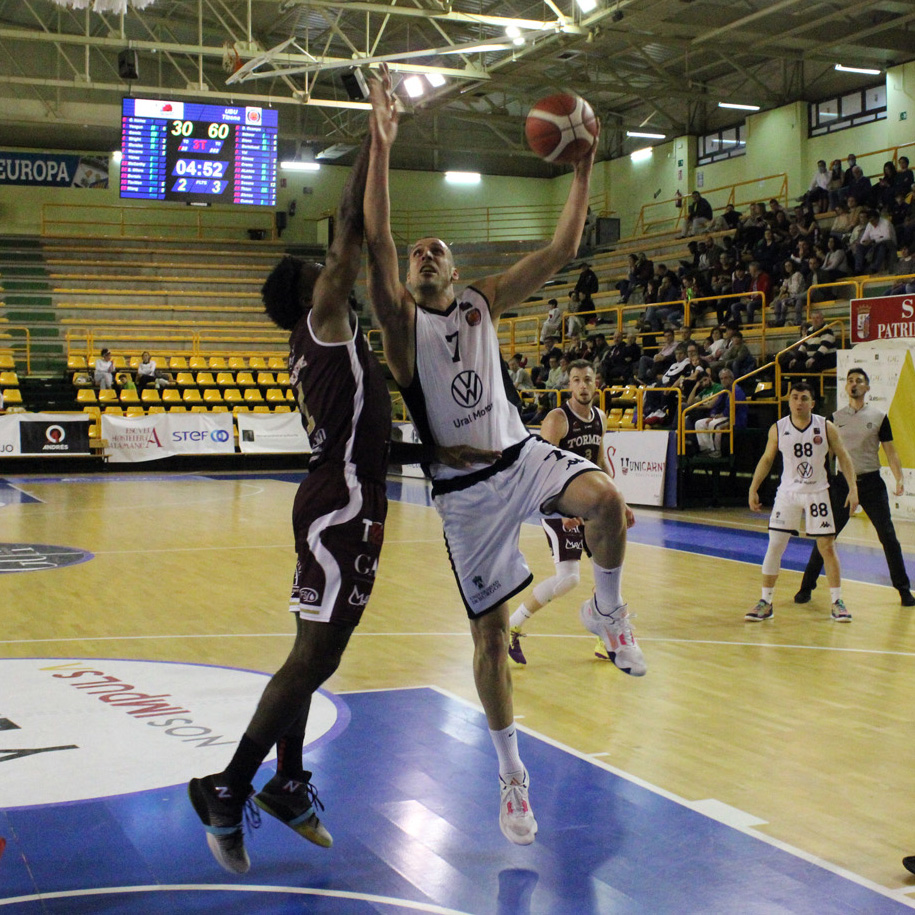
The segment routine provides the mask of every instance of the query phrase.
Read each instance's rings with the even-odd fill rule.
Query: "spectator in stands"
[[[654,389],[672,387],[683,372],[688,370],[690,366],[690,361],[687,355],[687,347],[678,342],[675,349],[674,359],[661,378],[644,395],[642,404],[643,416],[643,424],[649,426],[660,425],[667,422],[668,412],[668,392]]]
[[[515,354],[509,361],[509,375],[516,390],[520,391],[533,389],[533,384],[530,373],[520,365],[519,357]]]
[[[814,335],[810,340],[802,343],[795,349],[784,353],[779,359],[783,372],[797,374],[806,371],[819,373],[836,366],[836,338],[833,329],[827,326],[822,311],[814,311],[811,315],[811,324],[801,331],[803,337]]]
[[[595,364],[595,368],[608,355],[610,348],[603,333],[595,333],[590,338],[592,354],[592,360]]]
[[[691,197],[691,201],[688,207],[687,218],[682,237],[689,235],[695,235],[704,230],[713,219],[713,210],[710,203],[702,196],[698,190],[693,190]]]
[[[648,328],[654,331],[660,331],[666,324],[682,322],[683,316],[682,291],[671,272],[667,271],[661,280],[657,293],[652,297],[655,303],[646,308],[643,319]]]
[[[891,161],[886,161],[883,167],[883,173],[874,188],[871,203],[878,210],[890,209],[894,205],[898,174],[895,164]]]
[[[540,358],[540,366],[543,372],[544,381],[550,367],[550,358],[555,355],[558,365],[558,360],[562,353],[558,346],[558,336],[553,335],[547,338],[543,343]]]
[[[136,388],[142,392],[148,385],[155,385],[156,379],[156,362],[152,360],[148,351],[144,351],[141,356],[141,360],[136,369]]]
[[[719,326],[714,326],[711,331],[705,342],[705,355],[703,359],[704,363],[708,365],[720,358],[726,346],[723,329]]]
[[[829,172],[829,179],[827,199],[827,206],[831,206],[832,191],[837,190],[843,186],[844,173],[842,168],[841,159],[835,159],[830,163]]]
[[[138,387],[126,372],[123,372],[116,375],[116,385],[119,390],[136,391]]]
[[[663,341],[655,355],[643,354],[639,360],[637,370],[637,378],[639,382],[647,384],[654,382],[656,378],[662,376],[666,370],[673,362],[676,345],[674,329],[668,326],[663,333]]]
[[[775,294],[771,307],[769,326],[781,327],[785,325],[789,309],[793,309],[796,325],[801,325],[803,317],[803,310],[806,303],[806,295],[807,283],[804,276],[791,259],[787,259],[783,264],[784,278],[781,285]]]
[[[859,204],[866,207],[872,205],[873,186],[870,180],[859,166],[855,166],[852,170],[853,179],[848,186],[847,199],[854,197]]]
[[[109,389],[113,387],[114,377],[114,365],[109,348],[103,348],[99,358],[95,360],[93,381],[95,385],[102,389]]]
[[[829,278],[829,283],[850,275],[850,271],[845,250],[835,235],[830,235],[827,240],[825,252],[821,255],[817,250],[817,256],[822,258],[824,271]]]
[[[592,296],[599,291],[599,280],[590,263],[584,263],[576,284],[574,291],[578,293],[582,298],[585,296]]]
[[[541,327],[540,342],[544,344],[549,337],[555,337],[558,339],[561,331],[563,315],[557,301],[554,297],[553,299],[548,300],[549,311],[546,319]]]
[[[896,191],[895,201],[890,213],[890,218],[896,235],[897,243],[901,246],[911,244],[915,235],[915,200],[909,201],[901,188]]]
[[[762,237],[753,248],[753,258],[760,265],[762,269],[770,274],[775,271],[777,265],[782,258],[782,244],[776,238],[772,228],[766,228]]]
[[[563,374],[562,361],[565,360],[567,366],[567,360],[565,356],[559,356],[551,355],[549,359],[549,370],[546,381],[546,388],[550,390],[560,390],[565,386],[562,384],[563,378]]]
[[[624,341],[623,332],[617,332],[614,337],[613,345],[608,349],[600,364],[600,372],[609,384],[618,381],[624,384],[635,383],[634,373],[641,357],[641,349],[637,342],[637,335],[632,331]]]
[[[721,457],[722,432],[712,434],[711,430],[720,429],[730,426],[730,402],[732,395],[735,406],[734,430],[746,428],[748,413],[746,394],[739,385],[735,384],[735,376],[729,369],[723,368],[720,372],[720,383],[723,390],[711,407],[707,417],[696,421],[695,426],[697,432],[698,446],[701,452],[712,458]]]
[[[703,401],[708,401],[705,405],[697,407],[687,412],[684,418],[684,428],[691,430],[695,429],[695,423],[701,418],[708,415],[709,408],[716,401],[708,399],[724,390],[717,378],[717,373],[710,370],[700,377],[687,398],[684,408],[690,407]],[[698,450],[696,436],[687,436],[685,444],[688,453],[695,454]]]
[[[764,207],[758,203],[753,203],[747,213],[742,216],[736,237],[736,243],[742,251],[752,250],[753,245],[762,237],[767,224],[764,215]]]
[[[751,372],[756,366],[756,360],[745,341],[742,334],[739,330],[734,332],[729,345],[725,350],[720,361],[711,363],[710,368],[720,371],[725,368],[730,369],[738,378]]]
[[[860,276],[866,272],[879,274],[894,263],[896,255],[896,239],[892,224],[875,209],[868,214],[868,223],[859,236],[855,245],[852,249],[855,273]]]
[[[746,324],[753,324],[757,307],[762,306],[763,314],[768,301],[768,296],[771,285],[771,279],[758,262],[754,261],[749,264],[749,273],[750,279],[749,292],[761,293],[758,295],[752,295],[735,301],[731,308],[732,318],[739,323],[744,311],[746,311]]]
[[[736,210],[733,204],[729,203],[725,206],[725,210],[721,217],[728,230],[732,231],[736,231],[740,223],[740,215]]]
[[[840,243],[844,245],[844,239],[850,232],[854,224],[854,221],[846,203],[838,203],[835,208],[835,216],[829,231],[830,237],[835,237]]]
[[[894,270],[897,276],[907,277],[896,284],[885,294],[890,295],[901,295],[915,293],[915,255],[910,245],[906,244],[901,247],[901,255]]]
[[[825,212],[828,206],[829,198],[828,192],[831,174],[827,168],[825,160],[818,160],[817,169],[804,196],[799,199],[813,207],[819,212]]]
[[[706,367],[701,363],[699,347],[694,342],[685,348],[686,359],[675,362],[662,379],[657,387],[671,387],[680,391],[679,405],[682,410],[700,378],[708,374]],[[661,426],[666,425],[677,419],[678,398],[675,390],[670,392],[651,392],[645,396],[643,408],[646,414],[644,424],[650,426]],[[683,350],[683,344],[678,344],[677,357]]]
[[[909,160],[905,155],[898,158],[897,179],[897,187],[903,191],[906,196],[912,193],[915,182],[915,175],[910,167]]]
[[[837,203],[846,201],[850,193],[849,189],[854,179],[853,169],[856,167],[856,156],[850,153],[847,158],[847,167],[842,177],[841,186],[830,191],[829,203],[831,209],[835,209]]]
[[[566,338],[575,337],[580,338],[585,328],[585,324],[584,320],[575,310],[578,303],[572,300],[564,316],[565,332]]]

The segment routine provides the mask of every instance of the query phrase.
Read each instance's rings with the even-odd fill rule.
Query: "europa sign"
[[[850,300],[851,342],[856,343],[875,340],[906,338],[915,338],[915,295],[903,295]]]

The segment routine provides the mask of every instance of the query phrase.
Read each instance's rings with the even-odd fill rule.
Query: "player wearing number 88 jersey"
[[[853,464],[836,427],[822,416],[813,413],[814,398],[812,388],[802,381],[792,385],[789,395],[790,414],[770,427],[766,449],[758,464],[750,487],[749,506],[754,512],[763,510],[757,491],[770,471],[776,454],[780,452],[783,460],[783,470],[769,522],[769,544],[762,568],[762,596],[757,605],[745,614],[745,620],[754,622],[773,618],[772,599],[782,557],[791,534],[799,534],[801,518],[804,514],[806,535],[815,537],[824,560],[832,601],[832,619],[847,623],[852,619],[841,598],[841,571],[834,545],[836,529],[830,502],[826,460],[830,451],[834,453],[843,473],[854,480]],[[851,513],[857,505],[857,486],[850,486],[847,504]]]

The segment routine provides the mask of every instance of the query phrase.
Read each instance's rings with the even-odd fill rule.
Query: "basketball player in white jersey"
[[[645,674],[645,661],[632,635],[619,585],[626,538],[626,503],[608,476],[591,462],[530,436],[505,394],[495,326],[501,312],[524,301],[576,255],[585,217],[595,148],[575,165],[569,194],[551,241],[502,273],[471,284],[457,299],[453,284],[459,277],[449,247],[439,238],[426,237],[411,245],[406,283],[400,281],[396,246],[391,233],[388,182],[390,149],[397,132],[397,116],[389,75],[383,71],[382,80],[371,83],[372,145],[364,208],[371,303],[382,330],[385,356],[422,438],[442,444],[461,442],[502,455],[493,465],[457,470],[434,463],[429,467],[434,503],[441,516],[452,568],[469,618],[474,645],[474,678],[499,760],[501,794],[499,826],[511,842],[524,845],[534,842],[537,826],[528,797],[528,774],[519,756],[508,656],[508,601],[533,580],[518,546],[521,524],[530,513],[582,518],[595,565],[595,596],[581,608],[584,624],[619,647],[613,663],[631,675]]]
[[[610,474],[602,443],[607,421],[604,412],[593,404],[596,388],[595,373],[592,364],[584,360],[574,360],[569,367],[570,398],[545,416],[539,434],[547,442],[585,458]],[[510,617],[509,657],[516,664],[524,666],[527,662],[519,641],[524,636],[523,627],[530,617],[552,601],[572,591],[580,582],[580,559],[585,548],[582,518],[544,518],[540,519],[553,557],[555,575],[538,583]],[[616,646],[606,646],[599,636],[595,655],[603,660],[609,660]],[[627,527],[631,527],[635,520],[631,510],[626,507]]]
[[[754,511],[763,511],[757,491],[770,471],[777,453],[782,453],[783,470],[769,522],[769,544],[762,566],[762,595],[756,606],[745,614],[745,620],[754,622],[771,619],[774,615],[772,600],[783,554],[791,535],[799,533],[801,516],[805,515],[805,534],[815,537],[824,562],[832,602],[831,617],[838,622],[850,622],[852,618],[841,597],[841,576],[839,560],[835,548],[836,526],[830,502],[826,462],[829,452],[834,453],[842,473],[849,482],[846,504],[851,515],[859,503],[853,462],[834,423],[813,412],[814,396],[812,388],[806,382],[795,382],[789,392],[790,413],[770,427],[766,449],[755,470],[749,492],[749,507]]]

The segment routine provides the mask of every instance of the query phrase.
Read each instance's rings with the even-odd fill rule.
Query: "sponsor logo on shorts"
[[[470,603],[476,605],[501,589],[501,582],[498,580],[486,587],[483,587],[483,579],[479,576],[475,576],[473,580],[474,585],[481,589],[478,594],[470,598]]]
[[[364,607],[367,603],[369,599],[369,595],[360,591],[357,587],[354,586],[347,602],[350,606],[357,607]]]
[[[301,588],[299,594],[300,602],[306,604],[317,604],[320,600],[319,594],[313,588]]]
[[[384,526],[383,522],[379,522],[368,519],[363,519],[363,533],[362,542],[368,543],[374,546],[382,547],[383,539]]]
[[[374,578],[376,574],[378,565],[378,559],[366,554],[359,554],[354,561],[354,568],[357,574],[368,577]]]
[[[473,577],[472,581],[475,587],[479,589],[484,589],[484,582],[483,577],[478,575]]]
[[[824,520],[820,525],[821,529],[824,528],[830,528],[831,526],[830,522],[828,520]]]

